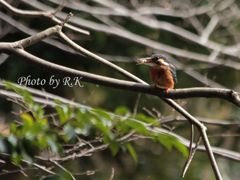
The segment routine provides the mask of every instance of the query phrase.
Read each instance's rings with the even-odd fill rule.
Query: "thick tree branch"
[[[17,48],[11,49],[18,44],[11,45],[11,43],[0,43],[0,50],[7,50],[11,51],[16,54],[26,58],[30,63],[37,64],[48,68],[52,70],[58,71],[66,75],[75,76],[82,76],[82,81],[94,83],[111,87],[116,88],[122,89],[155,95],[163,98],[180,99],[197,97],[216,98],[220,98],[228,101],[240,107],[240,100],[239,93],[232,90],[227,89],[215,88],[207,88],[203,87],[195,88],[190,88],[171,90],[167,93],[163,90],[147,85],[140,83],[136,83],[131,81],[121,80],[93,74],[73,69],[52,63],[31,54],[27,52],[22,49]]]

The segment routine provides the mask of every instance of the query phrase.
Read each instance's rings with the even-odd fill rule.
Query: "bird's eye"
[[[157,63],[159,60],[159,58],[157,57],[153,57],[152,60]]]

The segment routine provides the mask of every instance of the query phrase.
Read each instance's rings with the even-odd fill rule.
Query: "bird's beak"
[[[147,57],[145,58],[141,58],[136,60],[137,64],[151,64],[152,62],[152,61],[151,57]]]
[[[162,60],[161,64],[166,66],[170,66],[169,65],[167,62],[163,61]]]

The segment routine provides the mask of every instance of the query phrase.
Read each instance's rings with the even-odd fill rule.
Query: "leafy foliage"
[[[135,149],[127,135],[132,134],[142,135],[162,144],[165,147],[170,150],[174,147],[185,155],[187,154],[186,148],[173,137],[169,135],[160,133],[154,131],[154,127],[160,126],[158,121],[143,114],[136,114],[135,118],[131,117],[132,116],[128,109],[124,107],[120,107],[115,110],[115,113],[110,113],[102,109],[88,108],[84,106],[77,108],[64,104],[57,100],[55,102],[55,106],[49,109],[40,104],[34,102],[33,96],[28,92],[10,83],[6,83],[6,87],[16,92],[23,97],[22,106],[25,109],[21,109],[19,119],[14,122],[10,125],[10,134],[7,136],[2,136],[0,140],[0,152],[11,154],[12,161],[16,164],[20,163],[21,159],[25,159],[31,162],[34,161],[34,156],[39,154],[41,151],[49,149],[55,154],[62,156],[66,155],[65,149],[65,145],[68,144],[74,145],[78,142],[79,138],[88,140],[89,141],[99,139],[111,149],[113,155],[116,155],[120,149],[127,150],[136,163],[138,159]],[[49,111],[54,111],[48,114]]]

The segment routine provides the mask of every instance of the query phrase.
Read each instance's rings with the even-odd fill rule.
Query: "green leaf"
[[[31,105],[35,104],[34,103],[32,95],[28,92],[27,91],[27,90],[20,89],[22,90],[18,92],[19,94],[23,96],[24,102],[29,105],[30,108],[31,106]]]
[[[157,139],[166,149],[171,150],[173,146],[172,141],[171,137],[172,139],[172,137],[166,134],[159,134],[157,137]]]
[[[60,106],[56,106],[55,108],[58,114],[60,121],[61,124],[63,124],[68,120],[70,119],[70,112],[71,114],[69,107],[66,105],[62,105]]]
[[[26,152],[22,151],[21,155],[23,159],[24,159],[31,163],[33,162],[33,158],[28,154]]]
[[[33,123],[33,119],[32,116],[28,113],[22,113],[20,116],[23,121],[24,121],[24,125],[28,127],[32,127],[34,122]]]
[[[109,147],[111,151],[113,156],[114,156],[118,153],[120,148],[118,143],[116,141],[112,141],[109,143]]]
[[[187,157],[189,153],[187,147],[185,146],[180,142],[176,139],[175,144],[174,142],[174,147],[185,157]]]
[[[104,126],[111,128],[112,126],[112,118],[109,114],[109,113],[101,109],[93,109],[91,112],[103,125]]]
[[[43,130],[44,130],[48,129],[49,125],[48,120],[47,118],[42,118],[44,119],[39,119],[39,121],[37,121],[36,125],[37,125]]]
[[[187,157],[188,153],[188,151],[186,147],[180,142],[179,141],[179,140],[172,136],[167,134],[159,134],[157,137],[157,139],[163,146],[169,150],[170,150],[174,147],[180,152],[181,152],[183,156]]]
[[[37,144],[40,150],[41,148],[41,150],[47,147],[48,146],[47,139],[47,135],[39,134],[38,133],[37,140]]]
[[[127,143],[126,147],[127,145],[127,149],[133,159],[134,159],[135,163],[139,162],[138,161],[137,153],[136,152],[132,145],[129,143]]]
[[[27,90],[23,89],[20,87],[12,83],[4,81],[6,82],[4,83],[6,88],[9,89],[13,90],[14,91],[18,94],[22,95],[25,103],[28,104],[32,104],[34,103],[33,99],[31,95]]]
[[[36,103],[32,104],[32,107],[30,108],[36,120],[37,119],[38,120],[39,119],[43,119],[44,117],[44,112],[43,105],[37,104]]]
[[[69,123],[65,125],[63,129],[65,139],[67,142],[76,136],[75,130]]]
[[[149,135],[149,132],[147,128],[140,122],[134,121],[135,120],[130,120],[126,119],[128,120],[121,121],[133,130],[143,135]]]
[[[19,165],[21,161],[22,157],[21,155],[16,152],[13,152],[11,156],[12,163],[16,165]]]
[[[11,134],[8,136],[8,141],[12,146],[16,147],[18,142],[18,140],[15,135]]]
[[[115,114],[124,116],[125,115],[129,114],[129,110],[125,107],[123,106],[121,106],[117,108],[114,112]]]
[[[10,133],[11,133],[15,134],[17,130],[17,125],[15,123],[11,123],[10,128]]]
[[[108,120],[111,120],[111,115],[110,117],[109,113],[104,110],[100,109],[94,109],[90,112],[93,112],[104,118]]]
[[[159,125],[159,121],[158,121],[155,119],[151,117],[149,117],[143,114],[139,113],[140,114],[136,114],[135,118],[141,121],[148,123],[152,125],[157,126]]]
[[[124,134],[130,132],[130,130],[133,128],[131,128],[126,124],[128,123],[123,122],[126,120],[121,120],[117,122],[116,127],[115,127],[118,133]]]
[[[27,90],[20,87],[14,84],[9,82],[5,82],[5,85],[7,89],[10,89],[14,91],[18,94],[22,96],[23,98],[24,103],[26,104],[29,109],[33,114],[33,116],[36,118],[34,119],[39,119],[43,118],[44,111],[43,110],[43,105],[38,104],[34,102],[33,97]]]
[[[54,153],[58,153],[59,147],[57,141],[56,143],[56,138],[53,136],[47,136],[47,142],[49,146]]]
[[[8,143],[5,138],[2,138],[1,136],[0,141],[0,152],[7,153],[8,151],[8,144],[6,143]]]
[[[32,159],[34,156],[35,155],[38,153],[38,149],[39,149],[37,145],[34,142],[34,141],[29,140],[25,138],[23,139],[22,140],[20,144],[21,150],[21,154],[23,158],[29,160],[27,161],[32,161]]]

